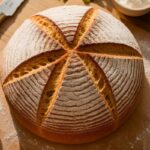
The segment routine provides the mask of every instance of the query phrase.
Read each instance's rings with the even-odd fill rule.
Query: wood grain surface
[[[145,73],[145,77],[143,81],[143,86],[138,96],[139,102],[137,107],[133,114],[123,126],[115,132],[109,136],[101,140],[92,143],[80,145],[66,145],[58,144],[46,141],[32,134],[28,131],[20,126],[14,119],[12,114],[10,111],[7,103],[1,88],[0,89],[0,146],[0,150],[53,150],[87,150],[131,150],[149,150],[150,148],[149,141],[150,143],[150,108],[149,110],[150,102],[150,14],[140,17],[135,18],[127,17],[118,12],[111,4],[110,0],[95,0],[95,2],[90,4],[92,6],[96,8],[102,7],[111,13],[117,18],[123,22],[131,31],[133,33],[139,44],[144,58]],[[7,18],[0,26],[0,53],[2,53],[4,47],[11,36],[17,29],[22,23],[25,19],[38,12],[51,7],[62,5],[64,5],[63,1],[59,0],[29,0],[25,0],[22,6],[17,10],[16,14],[12,17]],[[83,5],[82,0],[69,0],[65,5],[75,4],[79,4]]]

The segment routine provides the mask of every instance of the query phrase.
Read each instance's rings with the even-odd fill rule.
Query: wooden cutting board
[[[109,136],[105,138],[92,143],[80,145],[65,145],[49,142],[34,135],[25,129],[20,126],[13,118],[11,114],[3,93],[0,86],[0,150],[62,150],[150,150],[150,88],[150,14],[144,15],[146,16],[136,18],[126,17],[118,12],[112,5],[109,0],[95,0],[95,3],[89,4],[94,7],[99,8],[100,6],[109,11],[116,17],[124,23],[129,28],[136,38],[141,48],[144,59],[145,73],[145,77],[143,81],[143,86],[140,92],[138,97],[139,101],[137,108],[131,116],[122,127],[115,132]],[[12,17],[7,18],[0,26],[0,53],[2,53],[2,50],[13,33],[14,33],[24,20],[35,13],[54,6],[65,5],[61,0],[25,0],[24,4],[17,10],[16,14]],[[72,4],[82,4],[83,6],[82,0],[68,0],[67,5]]]

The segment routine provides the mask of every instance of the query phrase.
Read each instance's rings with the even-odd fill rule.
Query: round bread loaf
[[[90,7],[80,6],[63,6],[52,8],[32,16],[26,20],[11,38],[4,51],[2,81],[3,90],[17,120],[24,126],[36,134],[49,140],[62,143],[75,144],[83,143],[93,141],[110,133],[120,126],[134,108],[136,102],[135,98],[140,88],[143,75],[143,60],[137,43],[130,31],[119,21],[107,12],[100,10],[96,10]]]

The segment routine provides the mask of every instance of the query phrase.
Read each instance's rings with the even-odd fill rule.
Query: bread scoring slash
[[[7,99],[13,112],[20,124],[27,128],[32,132],[46,139],[56,142],[70,144],[77,144],[90,142],[103,137],[109,134],[118,128],[132,112],[136,104],[136,97],[141,86],[143,75],[143,61],[139,47],[135,39],[129,30],[118,20],[108,13],[102,10],[84,6],[78,6],[62,6],[49,9],[32,16],[24,22],[11,38],[4,51],[3,60],[2,86]]]

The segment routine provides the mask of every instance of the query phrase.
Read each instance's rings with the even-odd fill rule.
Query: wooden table
[[[136,38],[141,48],[144,59],[145,73],[145,78],[143,82],[143,86],[141,90],[137,99],[139,99],[139,103],[136,110],[123,126],[115,132],[109,136],[101,140],[92,143],[80,145],[66,145],[58,144],[46,141],[32,134],[25,129],[21,127],[16,122],[12,117],[7,104],[3,92],[0,86],[0,144],[0,150],[36,150],[97,150],[150,150],[150,88],[150,14],[144,15],[146,16],[136,18],[126,17],[118,12],[112,5],[110,1],[99,0],[95,0],[95,3],[89,4],[97,8],[101,6],[109,11],[116,17],[122,21],[129,28]],[[57,0],[25,0],[24,4],[19,8],[14,16],[6,19],[0,26],[0,53],[11,36],[24,20],[33,14],[45,9],[56,6],[65,4],[61,1]],[[67,5],[72,4],[83,4],[81,0],[68,0]]]

